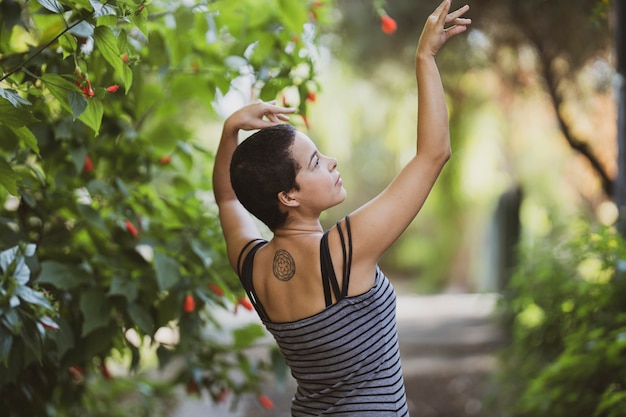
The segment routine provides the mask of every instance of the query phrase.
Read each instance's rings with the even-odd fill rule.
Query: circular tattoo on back
[[[295,263],[292,257],[288,251],[281,249],[276,251],[273,261],[273,273],[276,278],[282,281],[289,281],[295,274]]]

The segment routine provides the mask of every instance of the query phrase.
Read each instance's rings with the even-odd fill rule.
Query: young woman
[[[214,167],[214,191],[230,261],[266,328],[274,337],[298,385],[292,404],[292,416],[342,415],[375,416],[408,416],[395,323],[395,292],[377,264],[379,257],[396,240],[418,213],[450,154],[448,119],[443,89],[435,59],[436,52],[450,38],[466,30],[471,21],[463,17],[468,5],[449,13],[450,0],[444,0],[428,19],[419,40],[416,55],[416,73],[419,103],[416,154],[384,191],[324,232],[318,217],[325,210],[342,202],[346,196],[336,159],[322,154],[311,139],[285,122],[294,110],[262,102],[251,104],[237,111],[225,121]],[[272,240],[264,241],[249,212],[264,222],[274,234]],[[238,131],[260,130],[238,145]]]

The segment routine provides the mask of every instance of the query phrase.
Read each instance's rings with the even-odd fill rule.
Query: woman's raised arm
[[[450,154],[450,146],[448,116],[443,87],[435,59],[436,53],[450,38],[465,31],[471,20],[462,17],[470,7],[464,6],[450,14],[450,0],[444,0],[434,12],[428,17],[419,40],[416,55],[416,75],[418,91],[418,101],[416,154],[382,193],[354,212],[351,216],[355,248],[354,252],[356,261],[373,262],[397,239],[419,212]]]
[[[214,164],[213,177],[213,189],[216,202],[219,209],[219,215],[228,250],[228,254],[231,264],[235,268],[236,259],[241,248],[250,240],[261,236],[251,216],[238,200],[231,185],[230,176],[230,165],[233,154],[238,144],[238,134],[240,130],[255,130],[275,125],[288,120],[286,114],[293,113],[295,109],[277,106],[272,102],[256,102],[243,107],[231,115],[224,123],[223,129]]]

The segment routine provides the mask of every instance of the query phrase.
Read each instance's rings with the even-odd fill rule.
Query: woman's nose
[[[337,167],[338,163],[337,159],[330,157],[329,158],[329,168],[331,171],[335,169]]]

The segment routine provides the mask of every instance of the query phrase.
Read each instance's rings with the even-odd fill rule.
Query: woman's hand
[[[275,105],[275,101],[265,102],[260,101],[245,106],[235,112],[225,121],[224,126],[225,130],[233,131],[244,130],[254,130],[272,126],[290,120],[286,114],[294,113],[296,109],[283,107]]]
[[[467,25],[471,24],[471,19],[461,17],[469,10],[468,4],[462,7],[453,12],[448,13],[451,5],[450,0],[444,0],[428,18],[426,22],[419,40],[416,56],[418,57],[424,54],[431,56],[435,56],[438,51],[450,38],[463,32],[467,29]]]

